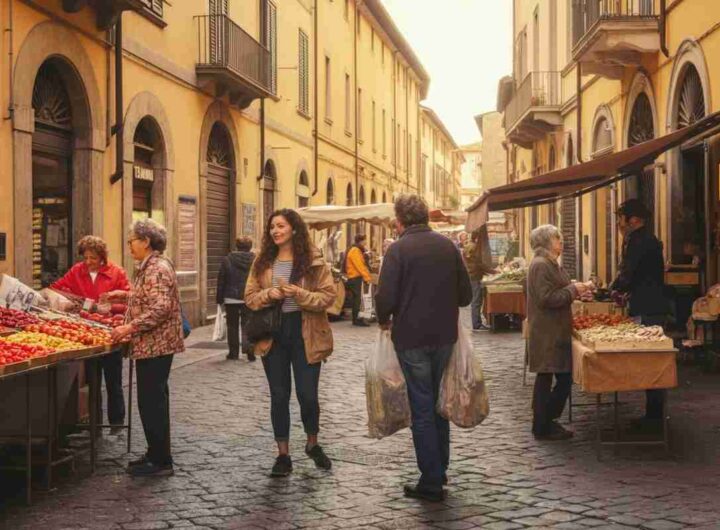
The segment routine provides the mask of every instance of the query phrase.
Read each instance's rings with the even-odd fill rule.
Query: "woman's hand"
[[[290,284],[284,284],[281,289],[284,296],[288,298],[294,298],[297,294],[300,288],[296,285]]]
[[[105,301],[112,303],[124,303],[128,301],[129,292],[121,290],[116,290],[105,293],[101,297],[101,301]]]
[[[285,295],[281,289],[275,287],[270,289],[269,293],[269,297],[273,300],[278,301],[284,300],[286,296]]]
[[[122,341],[131,335],[133,331],[132,325],[126,324],[127,325],[122,325],[113,329],[111,333],[111,338],[114,344]]]

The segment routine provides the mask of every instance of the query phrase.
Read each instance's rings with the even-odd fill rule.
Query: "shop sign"
[[[178,271],[196,271],[197,253],[196,235],[197,229],[197,206],[195,198],[181,198],[178,205]]]
[[[242,203],[242,233],[247,236],[254,237],[256,236],[256,219],[256,205],[252,204]]]
[[[135,165],[134,168],[134,179],[150,182],[154,182],[154,169]]]

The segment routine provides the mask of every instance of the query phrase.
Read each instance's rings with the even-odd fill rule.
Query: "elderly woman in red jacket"
[[[78,242],[78,254],[84,259],[77,263],[59,280],[51,285],[52,289],[85,299],[84,308],[107,311],[105,304],[99,304],[103,295],[113,291],[130,291],[130,285],[125,271],[108,260],[108,251],[106,243],[100,238],[95,236],[85,236]],[[125,406],[122,383],[122,355],[120,351],[116,351],[104,357],[101,364],[105,380],[108,398],[108,419],[110,424],[115,426],[111,432],[115,432],[124,424],[125,414]],[[109,311],[114,314],[123,314],[126,310],[126,304],[114,304],[109,307]]]

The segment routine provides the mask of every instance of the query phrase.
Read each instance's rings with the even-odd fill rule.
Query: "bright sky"
[[[481,113],[496,110],[497,85],[500,78],[512,73],[512,0],[382,0],[398,26],[431,77],[429,96],[425,103],[436,111],[459,145],[477,142],[481,138],[473,117]]]

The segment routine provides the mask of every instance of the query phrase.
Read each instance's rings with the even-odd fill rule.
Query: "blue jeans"
[[[449,466],[449,423],[435,411],[442,376],[452,352],[454,344],[435,347],[426,347],[396,352],[406,380],[411,411],[413,439],[418,466],[421,472],[421,476],[418,485],[423,488],[436,491],[442,489],[442,478]]]
[[[484,297],[483,281],[475,280],[471,280],[472,291],[471,312],[471,317],[473,329],[477,329],[482,327],[482,309]]]
[[[276,441],[288,441],[290,432],[290,416],[289,403],[292,389],[291,368],[294,373],[297,399],[300,405],[302,422],[307,435],[316,435],[319,431],[319,420],[320,412],[318,396],[319,377],[322,363],[308,364],[302,334],[302,318],[301,311],[282,314],[281,330],[273,336],[273,344],[269,352],[262,359],[263,364],[270,388],[271,398],[271,419]]]

